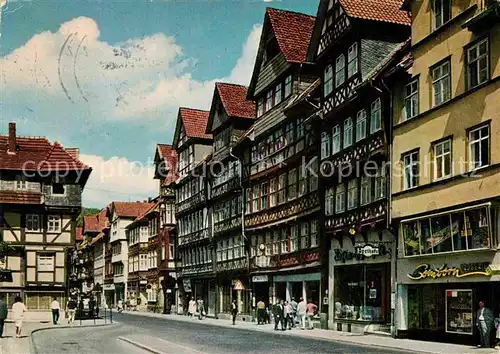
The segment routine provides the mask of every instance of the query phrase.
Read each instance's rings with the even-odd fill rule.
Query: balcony
[[[349,210],[338,214],[325,216],[325,230],[334,232],[343,231],[349,228],[353,228],[358,229],[359,227],[376,223],[386,219],[387,215],[387,199],[384,198],[364,206],[360,206],[355,209]]]
[[[245,226],[248,228],[254,228],[280,221],[285,222],[285,219],[307,212],[313,212],[317,208],[319,208],[319,200],[318,193],[315,191],[308,194],[290,201],[286,202],[275,207],[251,214],[245,217]]]
[[[208,229],[201,229],[203,230],[198,230],[194,232],[184,235],[179,235],[178,239],[179,245],[180,246],[184,246],[184,245],[198,241],[209,238],[209,234]]]
[[[233,230],[241,227],[241,216],[238,215],[232,218],[228,219],[227,219],[221,222],[215,223],[213,228],[214,236],[219,234]]]
[[[223,195],[236,190],[239,190],[240,188],[239,176],[234,176],[228,180],[223,183],[213,187],[212,190],[211,197],[212,199],[217,198]]]
[[[500,21],[500,0],[479,0],[479,10],[476,15],[462,25],[463,28],[467,28],[471,31],[476,33],[480,33],[486,31],[490,29],[496,24]]]
[[[178,203],[176,206],[176,213],[179,214],[187,211],[201,204],[206,202],[205,191],[203,190],[183,201]]]

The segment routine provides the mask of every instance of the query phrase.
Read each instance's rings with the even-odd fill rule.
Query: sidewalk
[[[220,320],[209,318],[205,318],[202,320],[194,319],[179,315],[167,315],[144,312],[123,312],[127,314],[150,317],[160,318],[165,320],[202,323],[207,325],[211,325],[229,328],[237,328],[261,332],[276,333],[283,335],[297,336],[335,342],[340,342],[368,347],[375,347],[422,353],[443,354],[499,354],[500,350],[494,349],[485,349],[468,346],[443,343],[421,341],[406,339],[396,339],[387,336],[369,335],[365,335],[319,329],[307,330],[294,329],[290,331],[278,332],[274,332],[274,324],[266,325],[258,325],[254,322],[250,322],[238,321],[234,327],[229,320]],[[119,315],[115,317],[119,322]]]
[[[22,338],[15,338],[15,327],[14,323],[8,322],[4,324],[4,337],[0,339],[0,354],[31,354],[35,353],[32,346],[31,335],[35,332],[41,330],[48,329],[95,326],[104,325],[105,321],[102,319],[96,319],[94,324],[94,320],[82,320],[80,326],[80,321],[75,321],[73,326],[67,326],[67,320],[63,319],[58,325],[54,325],[50,322],[36,322],[32,321],[23,323]],[[109,320],[105,322],[109,324]]]

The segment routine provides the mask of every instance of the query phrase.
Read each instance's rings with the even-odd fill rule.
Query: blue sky
[[[68,146],[80,147],[83,159],[94,167],[94,174],[84,195],[84,203],[94,205],[106,203],[107,199],[137,199],[153,194],[155,186],[149,175],[150,171],[142,171],[139,176],[121,176],[121,185],[114,172],[104,173],[102,166],[120,164],[130,165],[134,161],[145,163],[153,154],[156,142],[170,143],[175,124],[176,112],[179,105],[208,108],[215,79],[248,84],[252,68],[266,5],[315,15],[319,0],[248,1],[146,1],[132,0],[110,1],[29,1],[11,0],[3,7],[0,46],[0,132],[7,133],[7,121],[17,121],[18,134],[44,136]]]

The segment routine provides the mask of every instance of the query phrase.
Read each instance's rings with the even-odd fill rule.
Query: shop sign
[[[392,248],[385,245],[381,243],[377,246],[369,245],[359,246],[355,247],[354,252],[340,249],[334,249],[334,258],[335,262],[344,262],[351,260],[362,261],[367,258],[379,256],[386,257],[391,260],[392,256]]]
[[[422,264],[416,267],[413,273],[407,275],[410,279],[414,280],[418,280],[430,278],[435,279],[437,278],[452,277],[460,278],[477,275],[482,276],[491,276],[492,274],[489,263],[466,263],[468,264],[463,264],[457,267],[453,266],[448,266],[445,264],[437,268],[433,268],[428,264]]]
[[[256,283],[261,282],[268,282],[268,276],[266,275],[254,275],[252,278],[252,282]]]
[[[189,292],[193,291],[191,289],[191,280],[189,279],[183,279],[183,284],[184,290],[185,292]]]
[[[147,280],[140,280],[139,284],[145,285],[146,283],[147,285]]]

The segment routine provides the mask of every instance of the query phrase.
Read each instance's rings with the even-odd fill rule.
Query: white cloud
[[[128,201],[145,200],[149,197],[155,197],[158,192],[158,181],[153,179],[154,168],[149,164],[131,161],[124,158],[114,157],[106,160],[100,156],[82,154],[80,158],[84,163],[92,167],[93,170],[84,190],[83,201],[83,205],[91,207],[103,207],[108,203],[115,200]]]

